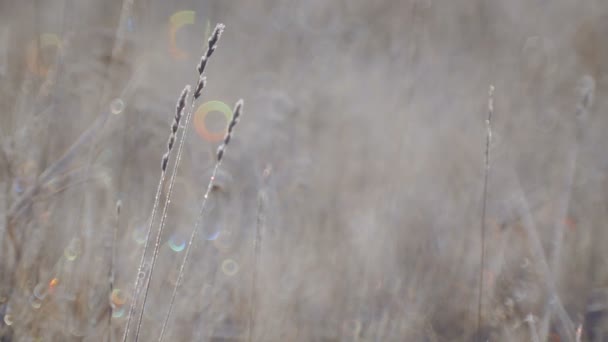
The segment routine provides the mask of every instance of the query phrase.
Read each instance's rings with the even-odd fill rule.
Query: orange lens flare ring
[[[53,278],[49,283],[48,289],[51,294],[55,291],[59,283],[59,279],[57,278]]]
[[[177,60],[184,60],[189,58],[189,54],[185,51],[179,48],[178,49],[176,38],[178,31],[186,25],[191,25],[195,23],[195,11],[186,10],[188,11],[180,11],[175,13],[170,17],[169,22],[169,51],[172,56]]]
[[[228,124],[232,120],[233,114],[232,110],[226,103],[219,101],[210,101],[201,105],[194,114],[194,123],[197,133],[205,140],[212,143],[221,141],[225,136]],[[215,111],[220,112],[226,117],[226,127],[221,131],[210,131],[206,126],[206,118],[208,114]]]
[[[61,39],[57,35],[49,33],[44,33],[40,35],[39,40],[33,39],[27,46],[26,59],[28,70],[32,73],[41,77],[47,77],[49,70],[49,66],[42,65],[40,58],[40,54],[42,49],[50,47],[56,47],[58,52],[61,49],[62,45]]]

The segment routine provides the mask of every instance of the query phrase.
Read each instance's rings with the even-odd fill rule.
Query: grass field
[[[603,151],[608,142],[608,3],[604,0],[516,0],[240,1],[174,0],[0,0],[0,341],[588,341],[608,341],[608,155]],[[192,101],[200,83],[199,72],[207,79],[199,97]],[[220,40],[215,28],[219,22],[226,26]],[[185,84],[191,88],[181,103],[179,99]]]

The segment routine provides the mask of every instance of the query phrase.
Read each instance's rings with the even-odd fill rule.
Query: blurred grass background
[[[570,340],[556,310],[559,301],[575,329],[581,327],[583,340],[608,342],[608,292],[606,208],[608,158],[604,155],[608,44],[608,4],[601,0],[511,1],[454,0],[242,1],[78,0],[19,1],[1,0],[0,9],[0,229],[0,341],[112,341],[121,339],[142,245],[142,231],[150,213],[175,101],[185,82],[190,84],[210,26],[223,21],[227,29],[209,66],[203,102],[246,100],[245,114],[228,151],[176,303],[167,339],[174,341],[245,341],[250,333],[253,341],[499,341]],[[207,141],[191,128],[144,317],[142,340],[153,340],[158,336],[183,253],[181,246],[191,231],[210,174],[218,141]],[[482,329],[477,332],[477,305],[487,89],[496,86],[486,228]],[[257,283],[252,293],[255,229],[262,231]],[[114,293],[109,286],[113,229],[118,226]],[[575,115],[583,94],[593,88],[593,103],[584,115]],[[214,111],[205,122],[216,133],[226,124],[223,115]],[[72,145],[76,148],[69,159],[61,159]],[[89,139],[75,145],[84,131]],[[176,13],[179,27],[169,24]]]

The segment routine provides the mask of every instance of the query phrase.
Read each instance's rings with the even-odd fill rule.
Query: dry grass
[[[132,325],[142,316],[139,341],[157,341],[171,305],[164,338],[168,341],[565,341],[602,341],[608,337],[608,289],[606,214],[606,97],[608,6],[603,0],[511,1],[452,0],[310,1],[196,2],[52,0],[25,2],[0,0],[0,341],[118,341],[123,337],[159,179],[159,160],[166,151],[167,126],[175,112],[175,97],[191,76],[213,22],[225,22],[228,28],[206,72],[208,82],[193,112],[193,127],[174,126],[173,150],[185,133],[179,173],[159,186],[159,218],[169,198],[152,274],[150,258],[140,267],[149,279],[145,309],[135,308]],[[213,100],[231,104],[241,97],[248,103],[246,116],[217,169],[218,151],[231,118],[215,111],[203,118],[198,106]],[[495,85],[484,232],[484,262],[480,264],[480,226],[484,190],[487,88]],[[176,29],[172,40],[170,18],[179,23],[195,22]],[[206,208],[199,225],[202,200],[208,190]],[[154,251],[157,230],[152,231],[149,253]]]

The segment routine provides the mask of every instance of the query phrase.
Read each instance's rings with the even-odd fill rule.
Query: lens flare
[[[33,291],[33,295],[37,298],[41,300],[42,300],[46,297],[48,293],[48,289],[47,284],[43,283],[40,283],[36,285]]]
[[[124,316],[126,309],[125,311],[125,307],[121,307],[117,308],[114,308],[112,312],[112,317],[115,318],[121,318]]]
[[[239,266],[237,262],[231,259],[227,259],[222,262],[222,272],[228,276],[234,276],[239,270]]]
[[[175,252],[180,252],[184,250],[186,245],[186,240],[182,237],[176,234],[175,234],[170,237],[170,238],[168,242],[169,247]]]
[[[64,254],[65,258],[69,261],[74,261],[81,253],[81,244],[80,239],[76,238],[74,238],[70,243],[64,250]]]
[[[140,245],[144,244],[146,240],[146,233],[145,229],[146,229],[145,225],[141,224],[135,228],[135,229],[132,234],[132,236],[135,242]]]
[[[206,236],[206,240],[211,241],[213,241],[217,239],[221,232],[219,229],[218,231],[217,231],[210,233]]]
[[[125,107],[124,101],[122,99],[118,98],[115,98],[110,104],[110,108],[111,112],[115,115],[117,115],[123,112]]]
[[[197,133],[205,140],[209,142],[219,142],[224,138],[228,124],[232,120],[233,114],[232,110],[226,103],[219,101],[210,101],[201,105],[194,114],[194,123]],[[206,116],[212,112],[220,112],[226,117],[226,126],[220,131],[210,131],[206,126]]]
[[[169,20],[169,51],[173,58],[177,60],[184,60],[189,58],[189,54],[185,51],[177,47],[177,42],[176,38],[178,31],[182,28],[187,25],[191,25],[195,23],[195,11],[186,10],[177,12],[172,15]]]
[[[42,301],[39,299],[34,295],[30,296],[29,302],[33,309],[37,310],[38,309],[42,306]]]
[[[27,48],[26,59],[28,70],[32,73],[37,75],[41,77],[46,77],[49,71],[49,67],[41,64],[39,59],[40,55],[42,49],[50,47],[56,47],[58,52],[62,45],[61,40],[56,34],[48,33],[44,33],[40,35],[38,40],[35,39],[28,44]]]
[[[57,278],[53,278],[49,283],[48,290],[49,288],[49,293],[51,293],[52,294],[55,290],[59,283],[59,279]]]
[[[114,307],[120,307],[124,305],[126,303],[127,299],[127,295],[120,289],[114,289],[111,293],[110,297],[111,305]]]

